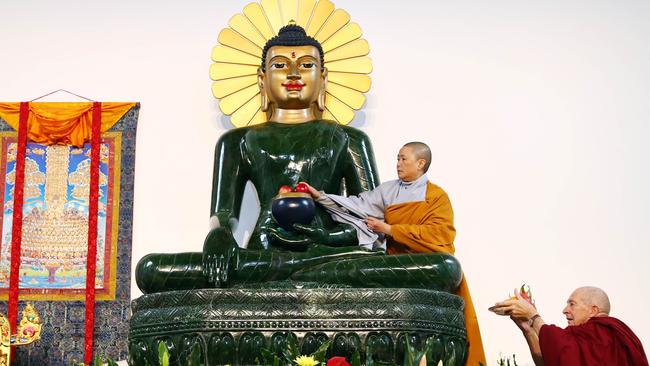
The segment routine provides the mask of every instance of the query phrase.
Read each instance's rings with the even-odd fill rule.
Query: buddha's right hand
[[[237,268],[238,250],[239,248],[230,229],[226,227],[218,227],[211,230],[205,240],[203,254],[203,273],[210,283],[217,287],[226,287],[231,279],[232,275]]]

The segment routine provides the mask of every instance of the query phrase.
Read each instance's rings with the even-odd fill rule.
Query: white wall
[[[509,320],[489,314],[486,309],[524,281],[532,285],[545,321],[565,325],[561,310],[570,291],[581,284],[601,285],[611,296],[614,315],[629,323],[647,347],[650,343],[650,325],[649,266],[650,173],[648,168],[649,144],[650,50],[650,3],[643,1],[400,1],[336,1],[336,5],[348,10],[369,41],[374,62],[373,84],[365,109],[353,124],[367,132],[373,141],[382,181],[394,178],[395,153],[403,142],[420,139],[431,144],[435,157],[429,177],[448,191],[454,205],[458,232],[456,253],[464,266],[477,307],[490,366],[500,353],[517,353],[521,365],[531,364],[525,343]],[[101,101],[140,101],[142,105],[138,130],[133,246],[134,263],[148,252],[200,251],[208,223],[213,145],[227,128],[211,94],[208,73],[211,49],[230,16],[241,11],[248,1],[115,1],[102,3],[70,0],[50,1],[25,0],[0,2],[0,101],[28,100],[61,87]],[[132,296],[140,295],[133,281]]]

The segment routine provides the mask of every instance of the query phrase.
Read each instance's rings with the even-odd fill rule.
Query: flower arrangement
[[[287,349],[283,351],[282,357],[280,357],[268,349],[262,349],[265,365],[280,366],[290,365],[294,366],[362,366],[360,354],[358,350],[353,353],[350,362],[344,357],[340,356],[331,357],[327,359],[326,354],[331,342],[330,340],[324,343],[312,355],[301,355],[299,349],[296,337],[290,334],[287,338]],[[432,349],[433,345],[432,339],[428,340],[425,345],[424,349],[420,350],[410,343],[409,337],[406,337],[406,346],[404,358],[402,365],[407,366],[426,366],[427,363],[425,355]],[[386,363],[374,361],[371,357],[366,361],[365,366],[398,366],[394,363]],[[438,366],[443,366],[442,361],[439,361]]]
[[[324,343],[312,355],[300,355],[298,344],[295,336],[289,335],[287,339],[287,349],[283,350],[281,358],[269,349],[262,349],[263,359],[259,363],[263,365],[276,366],[398,366],[394,363],[377,362],[369,358],[366,363],[362,365],[359,351],[355,351],[349,362],[346,357],[338,356],[327,358],[326,353],[331,344],[330,340]],[[406,337],[406,345],[403,363],[404,366],[427,366],[427,361],[425,356],[431,349],[432,345],[431,341],[426,342],[424,349],[420,350],[410,343],[409,337]],[[204,366],[201,356],[200,347],[197,343],[190,350],[187,366]],[[164,342],[159,342],[158,346],[159,360],[159,366],[169,366],[170,362],[169,350]],[[96,356],[91,366],[117,366],[116,362],[109,357]],[[496,366],[518,366],[514,355],[506,357],[500,356]],[[73,362],[70,366],[87,366],[82,362]],[[145,366],[152,366],[149,362],[145,360]],[[439,361],[437,366],[444,366],[443,362]],[[485,366],[481,362],[479,366]]]
[[[512,356],[509,356],[505,357],[501,355],[500,356],[497,362],[498,362],[497,365],[500,366],[518,366],[517,362],[516,361],[516,357],[514,353]]]
[[[92,366],[105,366],[103,365],[112,366],[117,366],[117,364],[114,360],[109,357],[104,357],[97,355],[94,359],[91,365]],[[82,362],[79,362],[73,361],[71,365],[72,366],[86,366],[86,364]]]

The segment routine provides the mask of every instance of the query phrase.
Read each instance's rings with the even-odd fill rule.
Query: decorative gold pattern
[[[261,63],[261,53],[266,41],[276,35],[280,28],[292,21],[304,28],[308,34],[321,42],[324,52],[325,66],[329,71],[325,108],[323,118],[335,120],[342,124],[348,124],[354,117],[354,110],[359,110],[365,102],[365,93],[370,89],[371,80],[368,75],[372,70],[371,60],[367,56],[369,52],[368,42],[361,38],[362,32],[357,23],[350,23],[350,15],[343,9],[335,9],[335,5],[329,0],[261,0],[261,3],[251,3],[245,6],[242,14],[236,14],[229,21],[229,27],[222,30],[218,37],[219,44],[214,47],[212,53],[213,64],[210,69],[210,78],[215,81],[212,86],[213,95],[220,100],[219,106],[223,113],[231,116],[231,121],[236,128],[266,122],[268,117],[261,109],[261,100],[256,77],[257,69]]]
[[[40,339],[42,328],[42,322],[40,317],[31,303],[27,303],[22,313],[22,318],[17,328],[17,334],[11,335],[10,325],[8,320],[4,315],[0,314],[0,366],[10,365],[10,354],[12,346],[21,346],[28,345]]]

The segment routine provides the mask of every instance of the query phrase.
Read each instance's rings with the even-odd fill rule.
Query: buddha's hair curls
[[[320,58],[321,71],[324,71],[324,53],[321,44],[315,39],[307,35],[304,29],[297,25],[291,24],[283,27],[279,30],[278,35],[268,40],[264,47],[262,54],[261,67],[262,71],[266,72],[266,57],[269,49],[274,46],[313,46],[317,48],[319,52]]]

